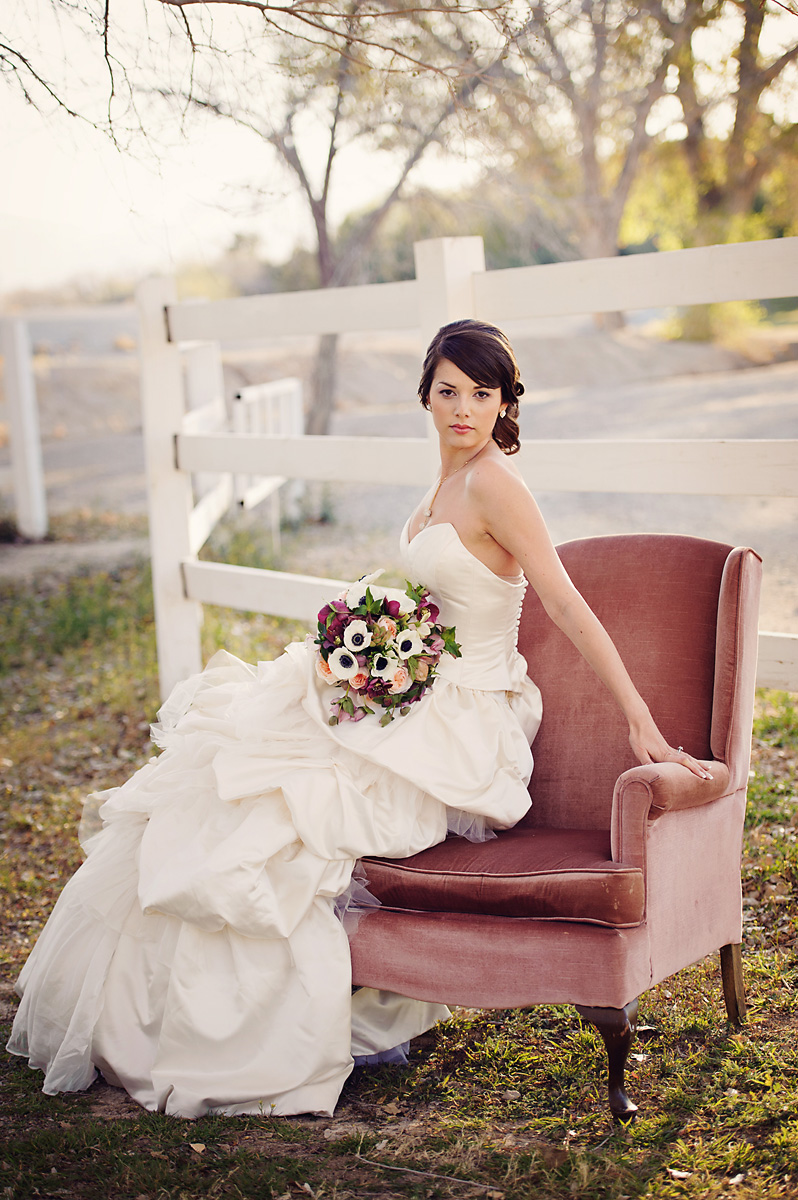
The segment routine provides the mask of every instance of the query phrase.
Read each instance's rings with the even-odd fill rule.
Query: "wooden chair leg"
[[[720,950],[720,958],[723,990],[726,1009],[729,1020],[736,1025],[741,1025],[745,1021],[747,1011],[746,1007],[741,950],[741,945],[736,943],[723,946]]]
[[[615,1122],[629,1123],[635,1118],[637,1107],[626,1094],[624,1076],[626,1062],[637,1026],[638,1000],[634,999],[621,1009],[593,1007],[575,1005],[582,1018],[596,1027],[604,1042],[608,1057],[608,1090],[610,1108]]]

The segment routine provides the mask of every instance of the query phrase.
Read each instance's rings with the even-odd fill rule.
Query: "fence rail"
[[[177,342],[190,340],[235,341],[263,340],[265,330],[270,337],[298,334],[344,333],[351,330],[368,331],[392,328],[411,328],[418,325],[416,299],[417,281],[402,282],[234,298],[207,302],[186,302],[170,306],[168,312],[169,339]]]
[[[612,441],[538,440],[525,442],[514,461],[533,491],[573,491],[607,493],[731,495],[798,497],[798,439],[774,440],[666,440]],[[209,434],[178,434],[175,451],[179,468],[189,471],[283,472],[286,476],[323,481],[423,485],[429,482],[435,463],[435,453],[427,439],[370,437],[279,437],[253,436],[243,439],[232,433]]]
[[[695,305],[735,300],[762,300],[794,295],[798,286],[798,237],[776,240],[712,246],[676,251],[561,263],[486,272],[475,276],[474,286],[477,315],[495,323],[520,318],[635,310],[656,307]]]
[[[480,238],[457,238],[417,243],[416,281],[202,303],[178,304],[169,281],[151,281],[139,291],[142,337],[142,396],[149,479],[151,545],[162,692],[200,665],[199,642],[200,604],[208,603],[309,619],[341,582],[198,561],[190,529],[191,478],[212,472],[362,483],[425,484],[431,479],[437,456],[426,439],[268,437],[185,429],[179,341],[253,341],[267,336],[419,327],[425,340],[446,321],[468,316],[499,320],[793,295],[798,277],[798,238],[623,258],[486,272]],[[525,443],[517,461],[534,490],[795,497],[798,493],[798,442],[791,440],[729,441],[546,441]],[[798,635],[761,633],[758,683],[798,690]]]

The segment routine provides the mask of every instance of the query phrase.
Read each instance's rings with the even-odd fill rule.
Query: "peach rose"
[[[357,691],[364,689],[367,685],[369,680],[369,675],[367,670],[361,670],[350,678],[348,682],[351,688]]]
[[[338,680],[324,659],[319,656],[316,661],[316,674],[325,682],[332,685],[336,684]]]
[[[429,671],[429,667],[426,661],[422,659],[419,659],[416,665],[415,679],[422,682],[427,679]]]
[[[399,666],[393,674],[390,690],[390,694],[400,694],[408,690],[412,683],[412,680],[408,669],[404,666]]]

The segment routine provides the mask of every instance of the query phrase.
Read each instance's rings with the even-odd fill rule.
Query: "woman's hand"
[[[638,724],[630,725],[629,741],[632,749],[641,764],[673,762],[677,762],[684,766],[701,779],[711,780],[713,777],[704,765],[689,754],[680,746],[676,748],[671,747],[660,732],[652,718],[648,714],[648,719]]]

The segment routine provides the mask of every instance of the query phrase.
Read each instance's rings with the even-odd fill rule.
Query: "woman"
[[[368,898],[351,878],[358,858],[367,854],[403,857],[440,842],[450,830],[478,840],[517,822],[529,806],[530,746],[541,717],[540,697],[515,646],[516,624],[528,578],[552,619],[567,633],[615,697],[629,722],[630,742],[640,762],[678,760],[702,778],[708,774],[701,764],[666,744],[603,628],[564,574],[537,507],[509,458],[518,447],[517,402],[523,390],[513,352],[499,329],[465,320],[442,328],[428,350],[419,392],[435,423],[440,443],[441,474],[402,532],[402,554],[409,579],[428,587],[440,607],[440,624],[455,626],[462,657],[442,656],[433,688],[386,727],[373,717],[331,724],[328,675],[310,638],[254,670],[221,651],[201,674],[174,689],[153,732],[162,752],[121,787],[99,795],[104,828],[86,844],[87,860],[65,888],[19,979],[22,1000],[8,1048],[45,1071],[46,1093],[89,1087],[98,1070],[146,1107],[192,1118],[206,1112],[331,1113],[356,1055],[384,1053],[447,1015],[447,1009],[361,988],[352,997],[348,944],[339,912]]]
[[[554,548],[539,509],[509,457],[518,449],[517,399],[524,391],[512,350],[501,331],[477,321],[459,321],[442,328],[427,352],[420,388],[421,403],[430,411],[440,440],[441,474],[430,501],[426,500],[409,521],[410,538],[432,522],[451,525],[466,550],[500,576],[523,575],[537,592],[549,617],[567,634],[614,696],[629,723],[629,742],[641,763],[678,759],[704,779],[709,773],[692,757],[669,746],[658,730],[646,706],[631,681],[610,638],[569,579]],[[507,359],[500,377],[490,358],[501,346]]]

